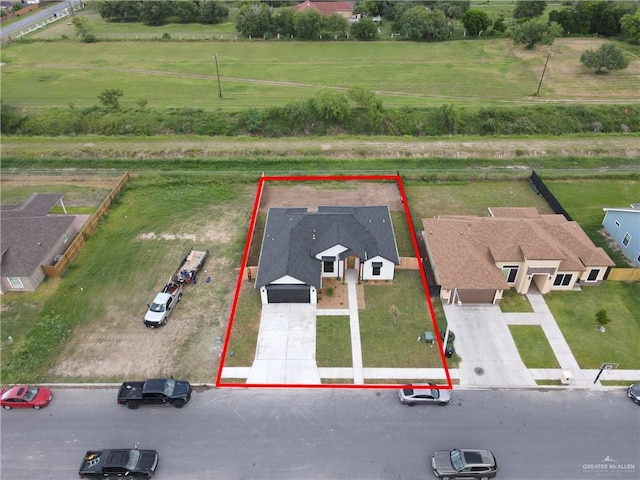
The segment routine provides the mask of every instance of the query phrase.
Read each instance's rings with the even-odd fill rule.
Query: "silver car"
[[[435,476],[443,480],[448,480],[462,478],[467,479],[471,478],[478,479],[487,480],[496,476],[498,469],[496,459],[492,452],[487,450],[465,449],[452,449],[454,450],[437,451],[433,454],[431,462],[432,468]]]
[[[437,385],[433,383],[417,383],[399,390],[399,398],[400,402],[409,406],[413,406],[417,404],[431,404],[436,403],[442,406],[447,405],[451,399],[451,391],[447,389],[428,388],[431,387],[437,387]]]

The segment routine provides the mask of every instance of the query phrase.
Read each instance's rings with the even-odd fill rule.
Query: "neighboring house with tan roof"
[[[34,291],[45,277],[41,265],[52,265],[57,256],[62,254],[78,233],[88,216],[67,215],[62,199],[63,194],[47,194],[37,193],[32,195],[21,205],[0,205],[0,220],[1,224],[0,245],[1,258],[0,269],[0,291]],[[61,206],[64,214],[52,214],[48,213],[57,205]]]
[[[338,14],[348,19],[352,18],[353,14],[353,5],[348,2],[314,2],[307,0],[293,7],[294,11],[301,12],[308,9],[312,9],[318,11],[321,15],[330,16],[334,14]]]
[[[445,216],[423,219],[423,232],[427,253],[436,281],[441,287],[441,298],[444,303],[500,303],[504,290],[514,288],[518,293],[525,294],[533,284],[543,294],[553,290],[571,290],[577,285],[598,285],[604,279],[608,268],[615,265],[602,248],[596,247],[577,223],[566,219],[563,215],[551,214],[539,214],[535,208],[489,208],[489,217],[463,216]]]
[[[605,215],[602,224],[607,233],[613,237],[620,247],[623,253],[636,267],[640,268],[640,203],[631,204],[630,208],[603,208]]]

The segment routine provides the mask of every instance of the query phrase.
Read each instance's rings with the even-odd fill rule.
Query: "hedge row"
[[[426,136],[455,135],[554,135],[596,132],[609,133],[640,133],[640,105],[594,105],[584,106],[550,105],[507,107],[455,107],[451,105],[429,108],[372,109],[350,108],[334,116],[315,101],[303,101],[265,109],[251,109],[235,112],[211,111],[193,108],[148,108],[108,109],[96,106],[84,109],[74,108],[53,108],[24,112],[7,105],[1,105],[1,130],[3,134],[13,134],[39,136],[81,135],[85,134],[150,136],[161,134],[193,134],[215,136],[229,136],[246,135],[266,137],[349,134],[355,135]]]

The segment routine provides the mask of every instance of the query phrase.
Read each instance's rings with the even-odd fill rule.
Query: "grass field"
[[[573,219],[579,223],[595,244],[605,249],[618,266],[628,266],[628,263],[619,252],[611,248],[606,238],[601,233],[604,214],[603,207],[629,207],[630,204],[638,201],[638,192],[640,192],[640,180],[630,180],[622,182],[613,182],[609,180],[589,179],[591,180],[545,180],[547,186]]]
[[[2,103],[28,108],[63,106],[87,107],[98,103],[96,97],[106,88],[118,88],[123,91],[122,106],[135,106],[138,99],[146,99],[149,107],[185,107],[233,109],[257,108],[280,105],[292,100],[308,99],[321,87],[348,89],[355,84],[362,84],[379,93],[385,107],[414,107],[452,103],[461,105],[524,104],[545,101],[595,103],[636,102],[640,62],[636,53],[627,70],[605,75],[593,75],[583,70],[578,61],[581,52],[603,42],[596,39],[559,39],[554,46],[554,57],[548,70],[540,97],[533,97],[545,59],[544,52],[515,48],[509,39],[428,43],[384,41],[370,43],[362,42],[178,42],[145,41],[103,42],[84,44],[72,40],[46,43],[15,43],[2,48]],[[214,57],[216,53],[218,58],[223,98],[219,99]]]

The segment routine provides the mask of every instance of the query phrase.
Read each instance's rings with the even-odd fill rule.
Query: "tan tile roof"
[[[459,288],[464,289],[481,288],[506,289],[507,285],[500,270],[494,264],[498,262],[509,262],[520,263],[526,260],[537,260],[560,261],[560,271],[582,271],[591,266],[612,266],[613,263],[602,249],[595,246],[576,222],[568,222],[563,215],[538,215],[534,208],[490,208],[493,217],[448,216],[423,219],[425,239],[438,282],[446,289]]]

